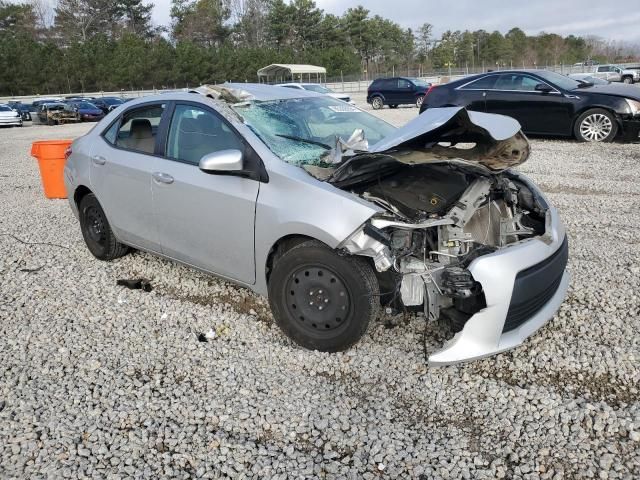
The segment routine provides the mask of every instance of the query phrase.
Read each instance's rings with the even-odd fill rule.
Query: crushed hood
[[[342,188],[370,179],[374,176],[380,175],[385,168],[392,169],[397,168],[397,162],[412,165],[431,163],[458,162],[480,168],[490,172],[499,172],[523,163],[528,158],[530,151],[529,143],[518,122],[512,118],[500,115],[470,112],[462,107],[448,107],[429,109],[364,152],[358,152],[345,160],[334,169],[318,168],[306,168],[310,174]]]

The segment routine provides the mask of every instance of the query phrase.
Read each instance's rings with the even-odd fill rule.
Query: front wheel
[[[268,286],[269,301],[276,321],[282,330],[295,342],[308,349],[330,352],[345,350],[359,340],[365,333],[369,324],[376,316],[379,304],[379,286],[373,269],[363,258],[339,254],[318,241],[312,240],[297,244],[276,260]]]
[[[376,97],[372,99],[372,106],[374,110],[378,110],[382,108],[383,108],[384,104],[383,100],[379,97]]]
[[[419,108],[421,107],[424,99],[424,96],[418,96],[416,100],[416,107]]]
[[[629,77],[624,77],[623,79],[623,83],[628,84],[633,84],[633,78]]]
[[[603,109],[597,108],[588,110],[579,116],[575,123],[574,130],[574,134],[577,140],[585,142],[612,142],[618,132],[618,126],[613,114]]]
[[[79,216],[82,234],[86,244],[91,253],[97,258],[101,260],[112,260],[120,257],[126,254],[129,249],[126,245],[119,243],[115,237],[103,209],[94,194],[88,194],[80,200],[79,211]]]

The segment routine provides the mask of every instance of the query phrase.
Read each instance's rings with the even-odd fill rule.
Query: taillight
[[[436,89],[436,85],[430,85],[426,92],[425,93],[425,98],[435,87]]]
[[[72,150],[70,145],[69,147],[67,147],[64,153],[65,157],[65,160],[67,160],[70,156],[72,154]]]

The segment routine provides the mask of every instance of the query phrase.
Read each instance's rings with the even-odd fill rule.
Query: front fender
[[[279,174],[271,170],[269,183],[261,185],[255,216],[255,249],[256,283],[252,288],[259,294],[267,295],[266,265],[269,254],[274,245],[282,238],[293,235],[310,237],[319,240],[334,249],[375,214],[381,211],[378,207],[361,199],[355,195],[338,189],[326,183],[316,180],[301,169],[292,166],[300,173]]]

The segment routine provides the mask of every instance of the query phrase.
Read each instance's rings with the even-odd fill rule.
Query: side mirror
[[[243,170],[243,155],[241,151],[236,149],[230,149],[210,153],[203,156],[199,162],[199,167],[203,172],[212,174],[219,173],[238,172]]]
[[[553,90],[549,85],[542,83],[540,83],[535,86],[535,91],[543,92],[544,93],[548,93],[552,91]]]

